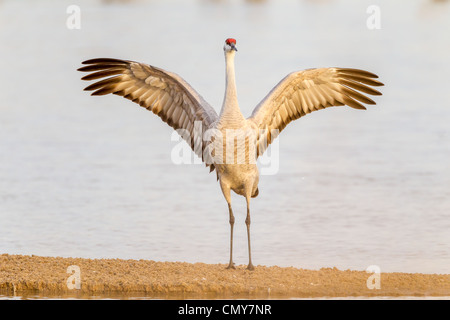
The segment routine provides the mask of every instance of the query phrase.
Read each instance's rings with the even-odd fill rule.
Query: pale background
[[[229,239],[228,211],[215,176],[201,165],[176,165],[171,162],[171,129],[154,115],[129,101],[116,96],[92,97],[82,90],[85,86],[76,70],[84,59],[99,57],[111,57],[143,61],[179,74],[219,111],[224,90],[223,41],[229,36],[237,39],[236,71],[239,101],[244,114],[249,115],[254,107],[279,80],[291,71],[314,67],[332,66],[362,68],[377,73],[386,86],[381,88],[384,95],[376,98],[378,105],[362,111],[341,107],[313,113],[290,125],[280,136],[280,163],[277,175],[260,177],[259,197],[252,200],[252,239],[254,264],[288,266],[317,269],[323,267],[364,270],[370,265],[378,265],[383,272],[449,273],[450,263],[450,61],[450,3],[443,1],[181,1],[24,1],[2,0],[0,8],[0,253],[93,258],[122,258],[215,263],[227,263]],[[235,263],[247,264],[244,198],[234,196],[235,226]],[[74,3],[81,8],[81,30],[68,30],[66,8]],[[366,25],[369,5],[378,5],[381,10],[381,30],[369,30]]]

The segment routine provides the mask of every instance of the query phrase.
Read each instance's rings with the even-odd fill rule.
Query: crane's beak
[[[238,51],[234,43],[231,43],[231,46],[232,50],[237,51]]]

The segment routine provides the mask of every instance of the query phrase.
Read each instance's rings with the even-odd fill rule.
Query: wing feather
[[[363,104],[375,105],[375,102],[364,94],[375,95],[381,95],[381,93],[369,86],[381,86],[385,85],[376,79],[378,75],[364,70],[348,68],[317,68],[291,73],[279,82],[257,106],[248,120],[253,121],[259,129],[258,144],[258,156],[262,154],[267,147],[273,140],[290,122],[311,112],[333,106],[347,105],[356,109],[367,109]]]
[[[82,80],[100,80],[84,88],[88,91],[93,91],[92,95],[100,95],[113,94],[122,96],[157,114],[161,119],[175,129],[186,129],[190,135],[181,135],[192,148],[195,153],[202,159],[206,144],[202,139],[204,131],[210,128],[213,123],[217,121],[218,115],[214,110],[193,88],[177,75],[159,68],[133,61],[108,58],[98,58],[82,62],[83,66],[77,70],[90,73],[82,78]],[[194,127],[195,121],[200,121],[202,130],[200,138],[195,138]],[[214,170],[214,164],[206,163],[210,168],[210,172]],[[196,143],[201,145],[196,147]]]

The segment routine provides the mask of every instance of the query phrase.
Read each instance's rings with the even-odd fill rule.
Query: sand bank
[[[367,285],[368,278],[373,275],[364,271],[340,270],[333,268],[323,268],[319,270],[307,270],[290,267],[264,266],[257,266],[254,272],[246,270],[244,265],[239,266],[234,270],[227,270],[225,264],[214,264],[174,262],[158,262],[146,260],[96,259],[49,257],[14,255],[2,254],[0,258],[0,292],[7,295],[15,295],[38,294],[51,296],[63,295],[137,297],[180,298],[279,298],[385,296],[450,296],[450,275],[394,273],[380,273],[379,278],[380,289],[369,289]],[[70,289],[67,283],[70,276],[74,287]],[[74,266],[72,273],[67,273],[68,266]],[[76,288],[79,279],[80,288]]]

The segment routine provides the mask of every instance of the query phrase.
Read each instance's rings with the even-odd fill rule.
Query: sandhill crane
[[[245,197],[247,205],[247,215],[245,221],[247,229],[248,251],[249,260],[247,269],[253,270],[250,240],[250,199],[258,195],[259,172],[255,160],[264,153],[267,147],[285,127],[289,123],[313,111],[333,106],[347,105],[356,109],[366,109],[363,104],[376,104],[360,92],[372,95],[382,94],[369,86],[382,86],[383,84],[375,79],[377,75],[363,70],[346,68],[321,68],[292,72],[279,82],[256,107],[250,117],[245,118],[241,112],[238,104],[235,77],[234,59],[237,51],[235,39],[227,38],[223,47],[226,65],[226,86],[223,104],[219,115],[193,88],[178,75],[153,66],[133,61],[107,58],[92,59],[82,62],[85,66],[77,70],[91,73],[83,77],[82,80],[93,80],[106,78],[88,86],[84,90],[93,91],[92,95],[116,94],[131,100],[154,113],[175,130],[184,130],[182,136],[191,146],[195,154],[203,159],[211,171],[216,170],[217,178],[229,209],[230,239],[230,256],[228,268],[234,268],[233,255],[233,228],[235,219],[232,211],[230,190]],[[223,140],[229,129],[240,130],[236,138],[244,138],[245,143],[233,145],[233,152],[246,154],[245,162],[236,163],[235,154],[230,162],[224,152],[219,152],[221,145],[225,148],[227,143]],[[195,136],[196,122],[201,125],[201,134],[205,134],[207,130],[214,129],[211,139]],[[216,156],[221,153],[220,162]],[[246,135],[249,130],[254,135]]]

